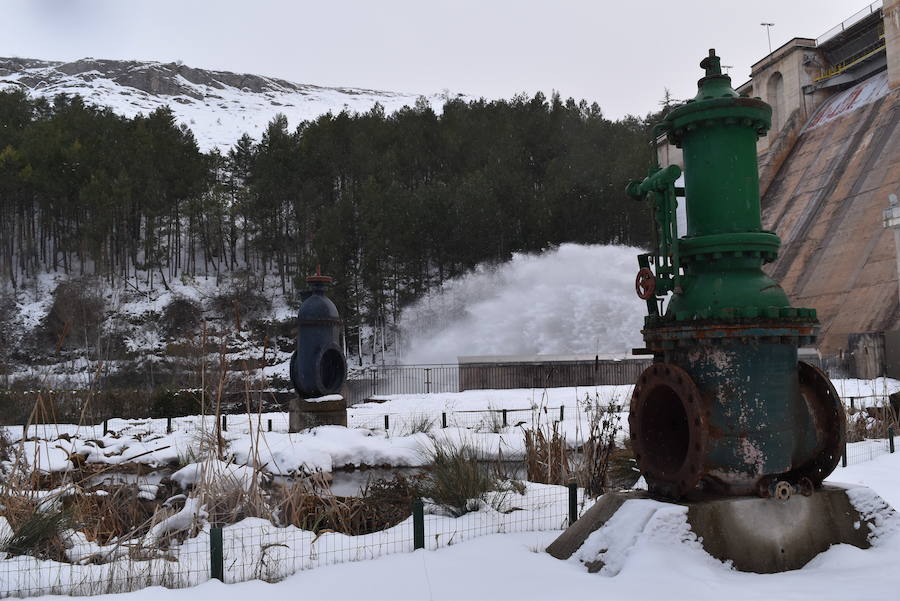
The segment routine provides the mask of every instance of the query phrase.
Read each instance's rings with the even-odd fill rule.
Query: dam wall
[[[817,308],[822,327],[818,350],[825,356],[849,351],[849,336],[895,329],[900,315],[896,251],[892,232],[882,226],[882,212],[888,205],[889,194],[900,192],[900,89],[890,90],[887,72],[883,71],[831,96],[811,116],[771,180],[762,198],[764,227],[777,232],[783,243],[778,259],[766,268],[797,305]]]

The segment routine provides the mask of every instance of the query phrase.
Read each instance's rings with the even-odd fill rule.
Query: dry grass
[[[525,456],[527,479],[532,482],[561,485],[570,481],[569,456],[565,438],[560,433],[558,423],[554,422],[551,426],[538,426],[524,430]]]
[[[0,505],[3,509],[3,516],[9,524],[13,533],[7,541],[0,541],[0,550],[13,555],[29,554],[40,558],[66,561],[63,533],[71,524],[71,516],[69,512],[42,503],[35,495],[23,495],[5,487],[0,493]]]
[[[272,495],[276,523],[293,525],[302,529],[316,532],[333,531],[355,536],[380,531],[400,523],[410,515],[412,501],[417,493],[417,481],[397,474],[393,479],[378,479],[368,484],[360,497],[343,497],[334,495],[315,482],[305,481],[296,482],[289,486],[281,485],[275,488]]]
[[[158,510],[159,504],[155,501],[139,497],[140,488],[132,483],[112,487],[108,485],[99,486],[82,494],[67,495],[62,501],[62,505],[72,518],[72,524],[75,529],[84,533],[88,540],[104,545],[120,540],[144,535],[149,529]]]
[[[434,446],[425,452],[427,462],[430,466],[420,488],[421,495],[428,498],[456,517],[476,509],[487,493],[501,489],[498,479],[480,461],[476,449],[465,442],[455,443],[435,441]]]
[[[896,435],[898,431],[898,416],[890,404],[886,403],[876,406],[852,409],[847,408],[847,442],[856,442],[868,439],[887,438],[888,427],[893,427]]]
[[[629,479],[633,460],[630,450],[617,447],[616,438],[621,430],[621,406],[613,402],[602,406],[599,397],[592,398],[587,396],[582,406],[589,417],[587,436],[577,465],[573,469],[575,479],[589,496],[595,497],[606,492],[612,481],[618,481],[622,478]]]

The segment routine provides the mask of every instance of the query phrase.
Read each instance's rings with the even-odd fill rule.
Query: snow
[[[189,464],[171,474],[171,480],[178,484],[183,490],[194,486],[199,482],[218,484],[230,488],[239,488],[245,491],[249,490],[254,481],[255,474],[252,468],[241,465],[237,465],[213,459],[209,459],[205,461]]]
[[[130,118],[140,114],[146,115],[159,107],[168,106],[173,112],[177,122],[187,125],[195,135],[199,147],[204,152],[217,148],[226,153],[245,132],[258,141],[269,122],[279,113],[287,116],[290,128],[330,112],[336,114],[344,110],[362,113],[371,109],[379,102],[389,114],[405,106],[413,107],[422,94],[381,91],[352,88],[331,88],[298,84],[263,77],[265,90],[258,92],[218,82],[221,87],[192,83],[180,75],[172,75],[173,82],[192,94],[156,95],[115,81],[104,73],[94,70],[69,75],[57,70],[56,65],[48,63],[47,66],[27,69],[22,73],[0,74],[0,90],[4,84],[20,80],[23,74],[43,77],[45,84],[26,90],[31,97],[42,97],[52,101],[57,94],[81,95],[87,104],[109,107],[117,114]],[[423,95],[438,113],[451,94],[445,93]],[[142,68],[167,67],[158,63],[148,62],[137,66],[138,71]],[[214,79],[217,73],[210,72]]]
[[[330,472],[341,467],[380,466],[414,467],[423,465],[426,451],[431,445],[429,437],[421,433],[413,435],[387,438],[363,429],[351,429],[340,426],[320,426],[307,432],[291,434],[281,433],[265,433],[261,435],[261,441],[257,446],[248,438],[240,438],[232,442],[229,449],[238,463],[256,465],[267,472],[277,475],[292,475],[317,471]]]
[[[262,597],[272,601],[296,598],[300,590],[303,597],[312,599],[392,601],[429,599],[442,600],[504,600],[527,601],[552,599],[585,600],[603,599],[716,601],[753,599],[804,600],[887,600],[896,598],[896,566],[900,559],[900,535],[893,533],[879,540],[874,548],[864,550],[846,545],[835,545],[802,569],[783,573],[762,575],[735,571],[704,553],[687,529],[683,509],[652,501],[630,502],[633,508],[623,515],[620,526],[623,532],[635,531],[638,523],[647,521],[629,551],[608,559],[619,568],[616,575],[590,574],[578,560],[560,561],[542,552],[560,531],[504,533],[479,537],[435,550],[396,553],[370,560],[319,567],[271,584],[260,580],[225,585],[213,580],[190,589],[170,590],[157,587],[106,597],[112,601],[215,599],[225,601]],[[879,493],[889,471],[894,482],[900,466],[900,454],[884,457],[885,471],[867,484]],[[256,542],[270,546],[277,557],[288,537],[274,538],[270,535]],[[235,541],[235,534],[225,530],[226,541]],[[260,527],[249,519],[243,528]],[[647,519],[647,510],[655,508],[652,518]],[[198,551],[186,541],[189,551]]]
[[[412,467],[422,466],[434,441],[472,447],[485,459],[519,460],[525,453],[523,426],[557,427],[572,447],[584,441],[589,431],[589,415],[586,408],[593,403],[616,406],[620,441],[628,434],[627,414],[631,385],[539,389],[473,390],[463,392],[384,396],[382,402],[360,404],[348,409],[348,427],[324,426],[297,433],[288,433],[288,417],[286,413],[241,414],[228,416],[228,430],[223,432],[226,459],[237,466],[252,465],[272,475],[285,476],[332,471],[346,467],[381,466]],[[21,445],[23,458],[32,468],[43,473],[73,470],[72,455],[80,455],[86,463],[114,465],[141,464],[152,467],[192,463],[204,454],[203,443],[215,430],[215,417],[190,416],[172,419],[173,432],[167,433],[166,419],[108,420],[109,434],[103,435],[103,426],[31,425]],[[873,439],[848,444],[848,459],[853,465],[885,454],[889,448],[885,439]],[[856,395],[872,390],[892,391],[900,388],[897,380],[881,379],[877,381],[835,380],[837,390]],[[5,428],[15,442],[23,437],[22,426],[10,426]],[[870,396],[866,402],[882,402],[882,395]],[[502,426],[502,411],[507,411],[507,426]],[[446,414],[448,428],[442,428],[442,414]],[[384,429],[384,417],[388,415],[389,431]],[[274,431],[265,431],[270,419]],[[560,406],[565,407],[560,420]]]
[[[320,403],[338,401],[343,401],[343,396],[339,394],[329,394],[321,397],[306,398],[302,399],[306,402],[311,403]]]
[[[59,570],[55,563],[20,557],[5,560],[0,573],[0,591],[45,584],[49,572],[61,593],[72,583],[76,593],[98,592],[113,574],[117,582],[136,569],[132,583],[200,585],[188,591],[152,588],[118,597],[138,600],[144,594],[176,600],[180,595],[230,597],[265,594],[273,598],[294,597],[299,586],[308,598],[335,599],[569,599],[759,599],[892,599],[896,596],[895,566],[900,559],[900,529],[896,515],[889,515],[883,502],[900,507],[900,454],[881,453],[872,460],[837,469],[828,481],[848,485],[854,506],[875,523],[871,549],[863,550],[845,545],[834,546],[800,570],[771,575],[740,573],[705,553],[688,527],[683,508],[651,500],[630,500],[605,527],[593,533],[575,559],[560,562],[542,552],[566,522],[566,489],[529,483],[525,497],[512,493],[483,500],[474,512],[455,519],[426,502],[426,551],[411,552],[411,521],[360,538],[329,532],[316,534],[291,527],[281,529],[255,517],[224,528],[227,579],[287,579],[271,585],[258,580],[242,584],[203,583],[208,571],[208,527],[166,550],[169,559],[135,562],[112,546],[102,547],[73,535],[69,557],[84,564]],[[425,435],[391,436],[358,428],[322,427],[298,434],[262,433],[255,449],[248,434],[259,430],[256,418],[229,416],[228,446],[231,462],[193,462],[177,476],[183,487],[200,480],[204,464],[217,473],[245,474],[241,461],[270,462],[272,474],[357,460],[401,464],[421,461],[420,446],[430,439]],[[192,433],[180,430],[165,436],[165,420],[114,420],[108,443],[123,445],[129,453],[141,450],[137,437],[147,444],[192,444]],[[154,526],[153,536],[195,528],[207,509],[195,499]],[[475,432],[458,427],[431,431],[437,438],[472,437],[487,450],[502,443],[509,450],[516,440],[509,433]],[[493,402],[522,402],[527,391],[480,391],[484,394],[505,393]],[[599,560],[604,564],[599,573],[590,575],[580,560]],[[456,399],[460,406],[477,407],[474,391]],[[398,398],[387,402],[426,403],[429,398]],[[187,417],[180,427],[199,424]],[[441,394],[429,399],[440,408]],[[76,450],[87,441],[73,438]],[[99,557],[112,563],[92,564]],[[49,490],[48,498],[63,494]],[[20,581],[3,581],[13,575]],[[543,533],[523,531],[551,529]]]
[[[190,530],[197,521],[205,520],[209,516],[199,498],[191,497],[186,499],[183,507],[172,515],[164,519],[151,528],[147,535],[147,539],[151,544],[173,534]]]

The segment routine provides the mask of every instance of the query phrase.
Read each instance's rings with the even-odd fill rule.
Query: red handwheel
[[[638,297],[644,300],[650,299],[654,294],[656,286],[656,279],[651,269],[645,267],[640,269],[636,277],[635,283],[635,287]]]

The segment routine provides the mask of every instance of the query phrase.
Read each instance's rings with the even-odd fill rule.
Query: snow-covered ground
[[[435,441],[474,446],[485,459],[520,460],[525,454],[524,427],[558,427],[571,446],[581,444],[588,436],[590,413],[595,407],[615,407],[610,413],[617,421],[619,440],[628,434],[627,414],[631,385],[537,389],[475,390],[461,392],[384,396],[380,402],[363,403],[348,409],[348,427],[326,426],[299,433],[289,433],[286,413],[264,413],[260,415],[227,415],[227,430],[223,432],[229,459],[240,465],[256,465],[272,475],[294,475],[318,471],[329,472],[345,467],[375,466],[420,467]],[[32,425],[26,433],[21,425],[5,427],[12,440],[28,439],[22,443],[23,456],[37,471],[46,472],[73,470],[72,456],[77,453],[87,463],[118,465],[133,463],[155,467],[186,463],[188,458],[201,455],[204,433],[214,432],[214,417],[190,416],[172,419],[172,433],[167,433],[167,419],[108,420],[106,435],[102,426],[81,426],[70,424]],[[851,396],[858,405],[884,403],[885,395],[900,389],[898,380],[880,378],[876,380],[834,380],[835,387],[848,406]],[[885,453],[887,446],[883,439],[848,444],[848,458],[852,464]]]
[[[310,599],[362,599],[394,601],[405,599],[509,599],[519,601],[554,599],[679,599],[720,601],[724,599],[834,600],[895,599],[897,594],[896,566],[900,563],[900,531],[895,517],[882,522],[881,534],[870,549],[863,550],[847,545],[835,545],[801,569],[780,574],[762,575],[738,572],[706,554],[689,531],[682,509],[661,503],[663,511],[643,529],[621,558],[616,575],[590,574],[578,560],[558,561],[542,551],[558,536],[559,530],[508,533],[484,536],[433,550],[399,553],[367,561],[345,563],[301,572],[273,584],[259,580],[225,585],[211,580],[191,589],[169,590],[156,587],[106,598],[133,601],[164,598],[173,601],[192,599],[242,600],[256,596],[271,599],[296,599],[298,594]],[[900,454],[894,454],[836,471],[829,480],[868,486],[894,507],[900,506]],[[273,544],[276,555],[283,549],[276,540],[259,539]]]
[[[886,598],[893,585],[886,567],[900,559],[900,539],[890,519],[875,547],[865,551],[843,545],[832,548],[799,571],[769,576],[738,573],[706,554],[689,531],[681,508],[651,501],[631,508],[635,514],[618,527],[630,533],[626,544],[619,544],[605,573],[589,575],[576,560],[561,563],[541,551],[558,533],[567,519],[567,489],[529,483],[524,496],[512,491],[482,501],[475,512],[453,519],[436,506],[426,505],[426,548],[439,550],[411,553],[411,520],[383,531],[357,537],[328,532],[317,534],[293,528],[279,528],[253,517],[224,528],[226,581],[288,579],[274,586],[258,582],[223,589],[218,583],[205,583],[209,566],[208,523],[157,559],[134,561],[124,545],[103,547],[74,533],[68,553],[77,566],[19,557],[0,560],[0,592],[31,594],[53,591],[83,593],[112,592],[145,585],[200,586],[192,595],[268,594],[287,597],[298,585],[309,598],[507,598],[530,599],[553,598],[678,598],[681,591],[693,598],[757,598],[762,590],[775,598],[842,598]],[[201,458],[214,418],[196,416],[173,419],[173,432],[166,433],[167,420],[110,420],[105,435],[102,426],[51,425],[31,426],[19,450],[36,471],[70,471],[80,462],[110,465],[183,466],[169,476],[183,490],[212,477],[247,490],[255,477],[251,465],[271,475],[289,475],[363,465],[422,466],[435,440],[471,444],[488,457],[521,458],[524,448],[519,421],[558,421],[560,405],[566,408],[560,426],[571,444],[585,436],[584,399],[624,406],[632,391],[626,385],[590,388],[496,390],[424,395],[396,395],[349,409],[350,428],[327,426],[289,435],[285,414],[229,415],[225,436],[227,463]],[[885,440],[849,444],[850,466],[836,469],[830,481],[869,486],[895,507],[900,505],[900,453],[890,455]],[[876,397],[900,388],[897,380],[855,381],[834,382],[844,398]],[[192,495],[181,510],[154,527],[153,536],[164,537],[168,529],[204,522],[205,507]],[[134,478],[148,498],[156,496],[159,475]],[[430,417],[429,432],[406,431],[425,417]],[[379,589],[357,585],[362,579],[391,583]],[[186,592],[150,589],[151,593],[174,598]],[[11,439],[21,440],[23,427],[6,427]],[[47,502],[65,491],[41,491]],[[448,413],[448,428],[441,428],[441,413]],[[508,426],[496,422],[506,408]],[[386,432],[382,426],[385,414],[393,421]],[[623,429],[628,427],[624,412],[619,413]],[[0,518],[0,540],[7,528]]]

